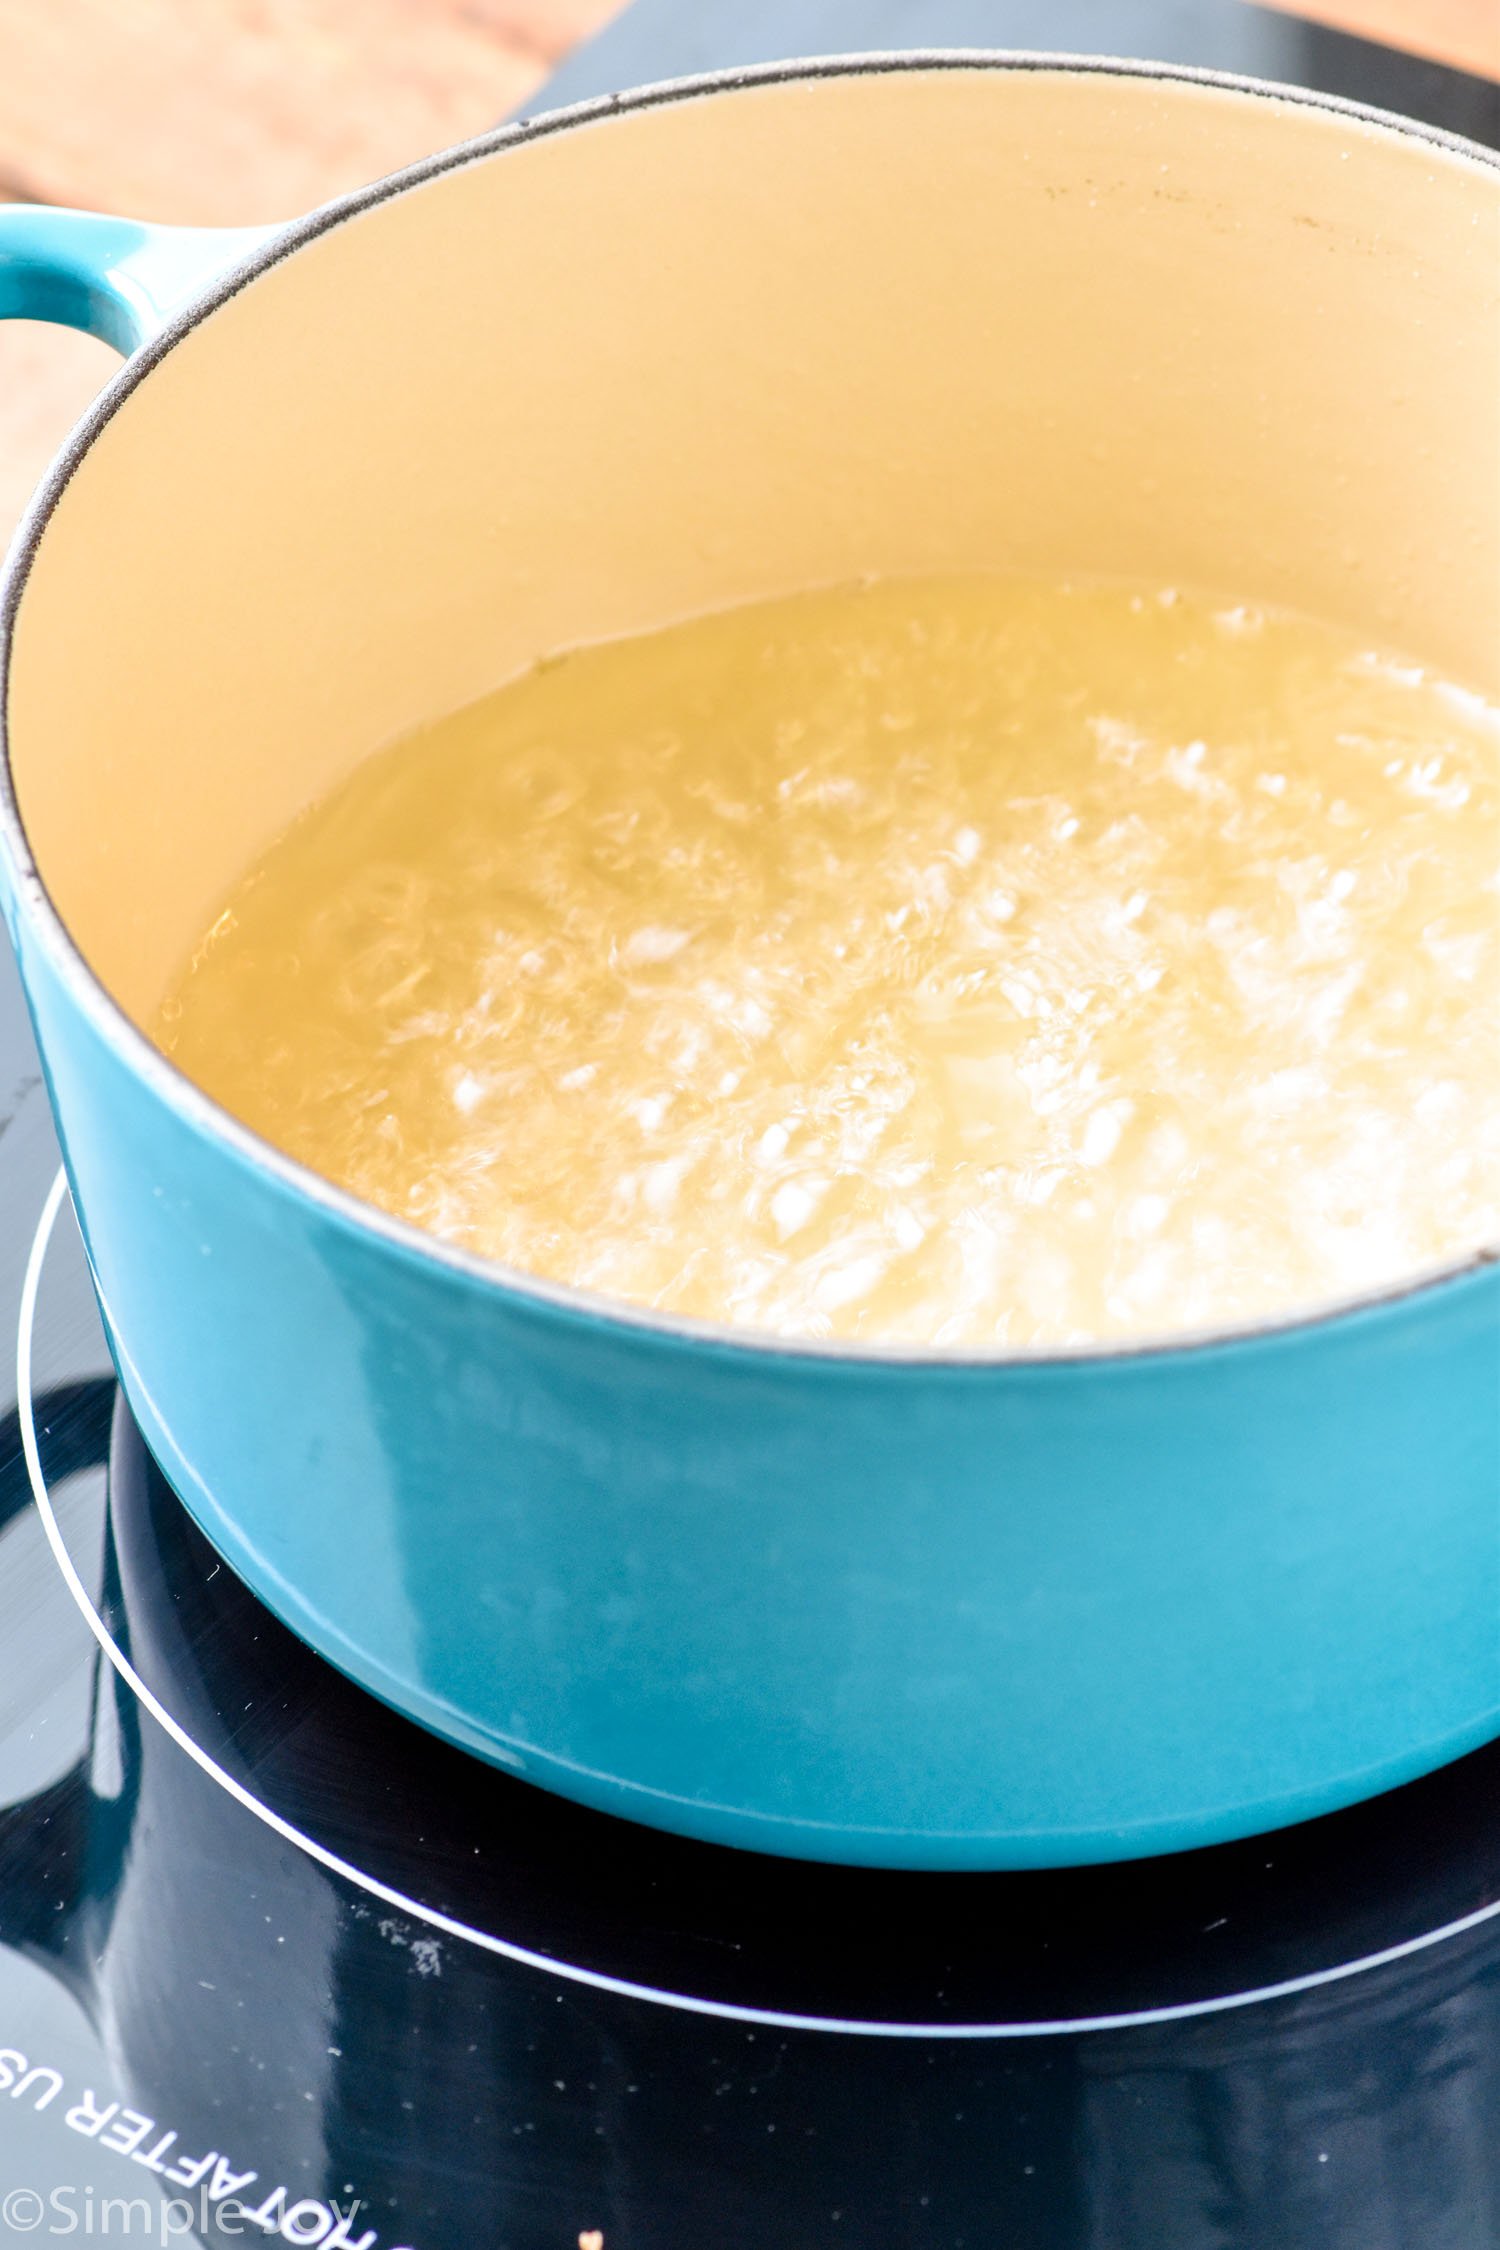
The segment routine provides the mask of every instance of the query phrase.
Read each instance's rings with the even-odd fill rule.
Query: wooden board
[[[1281,7],[1323,24],[1417,53],[1481,75],[1500,78],[1500,4],[1495,0],[1261,0],[1261,4]]]

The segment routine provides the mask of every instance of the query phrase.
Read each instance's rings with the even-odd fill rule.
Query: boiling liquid
[[[1310,620],[1159,593],[969,577],[816,592],[569,654],[377,754],[288,831],[233,894],[161,1011],[159,1041],[187,1073],[268,1140],[372,1202],[475,1253],[646,1305],[802,1336],[1031,1347],[1240,1321],[1384,1283],[1500,1235],[1498,713],[1472,696]]]

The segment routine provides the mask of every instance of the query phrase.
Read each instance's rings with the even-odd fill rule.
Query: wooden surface
[[[202,223],[242,223],[286,217],[482,129],[524,101],[575,42],[601,27],[622,0],[0,0],[0,195]],[[117,361],[107,347],[64,330],[0,323],[0,544],[52,452]],[[1297,0],[1300,13],[1500,77],[1500,0]]]
[[[1281,6],[1304,17],[1396,47],[1402,47],[1476,73],[1500,78],[1500,0],[1261,0],[1264,5]]]

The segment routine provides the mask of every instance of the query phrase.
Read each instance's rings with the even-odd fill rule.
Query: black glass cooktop
[[[1494,2250],[1500,2243],[1500,1745],[1369,1806],[1256,1841],[1129,1867],[1004,1876],[925,1876],[801,1866],[658,1836],[543,1796],[433,1740],[331,1672],[253,1600],[179,1509],[117,1398],[9,961],[0,962],[0,1903],[0,2246],[86,2233],[154,2241],[282,2241],[351,2250],[1293,2250]],[[1105,49],[1199,61],[1335,88],[1500,144],[1500,89],[1227,0],[1037,6],[862,0],[740,7],[643,0],[554,81],[558,100],[714,63],[857,46],[978,43]]]

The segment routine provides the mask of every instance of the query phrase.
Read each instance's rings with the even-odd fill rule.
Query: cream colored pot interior
[[[1479,160],[1320,109],[1205,86],[1091,73],[971,68],[823,77],[638,108],[471,161],[342,221],[202,321],[129,396],[82,461],[42,539],[19,610],[9,704],[21,812],[46,884],[87,959],[139,1021],[250,857],[364,753],[413,723],[473,698],[547,651],[702,609],[861,573],[1010,565],[1143,575],[1308,607],[1493,687],[1500,647],[1500,173]]]

